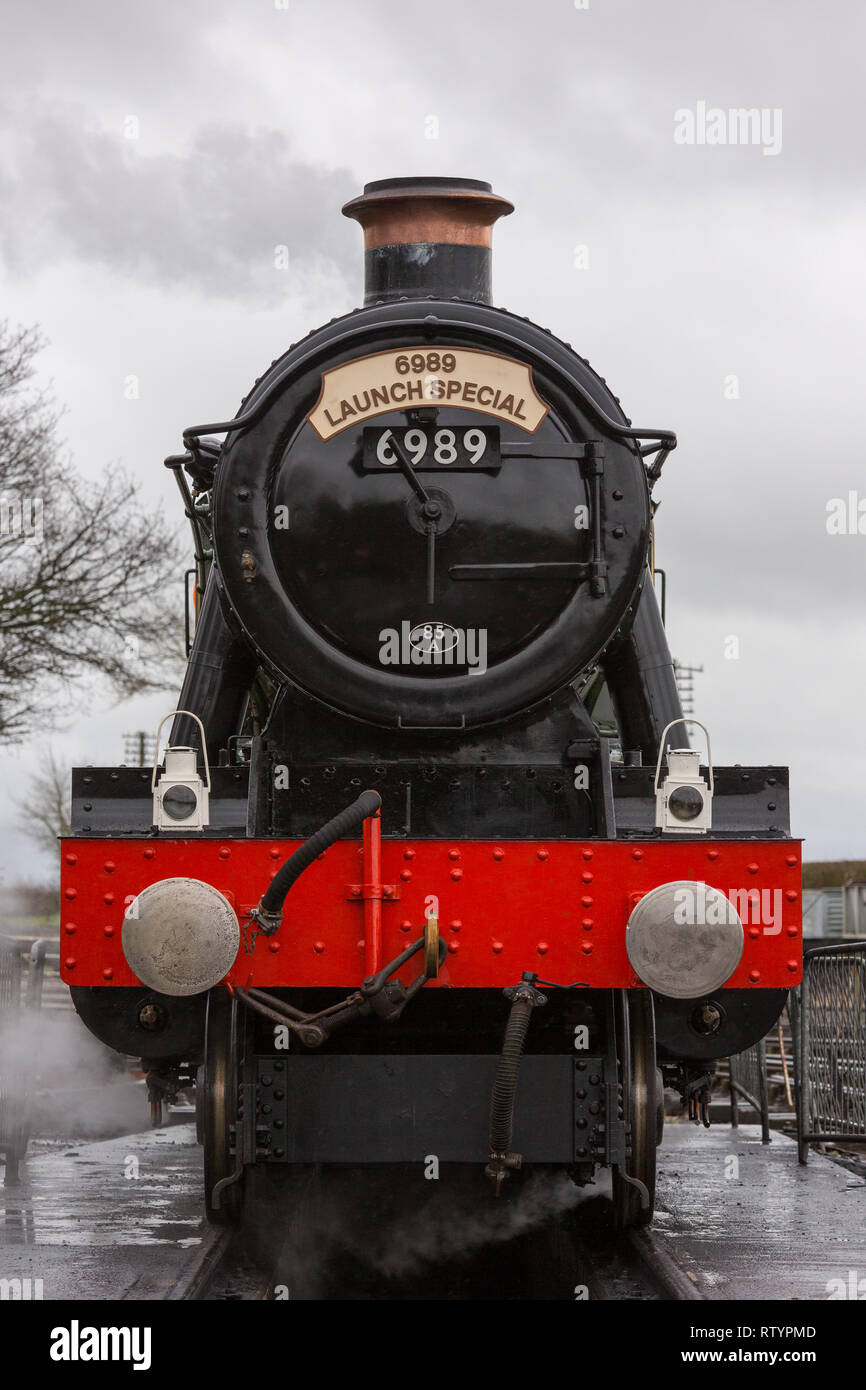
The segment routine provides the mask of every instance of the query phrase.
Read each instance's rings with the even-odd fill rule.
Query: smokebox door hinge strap
[[[595,597],[606,596],[608,566],[605,549],[604,533],[602,523],[602,483],[604,472],[605,447],[602,441],[589,440],[586,444],[581,469],[582,476],[587,483],[590,495],[590,509],[592,525],[591,546],[591,556],[589,564],[590,580],[590,593]]]

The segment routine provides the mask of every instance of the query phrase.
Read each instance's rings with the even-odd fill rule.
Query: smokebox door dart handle
[[[435,561],[436,529],[435,521],[428,521],[426,530],[427,534],[427,603],[431,605],[435,603]]]
[[[430,497],[417,475],[408,457],[403,448],[402,444],[393,433],[390,443],[401,471],[422,503],[426,504],[430,503]]]

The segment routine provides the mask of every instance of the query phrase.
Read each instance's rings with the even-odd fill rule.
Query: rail
[[[798,1154],[800,1163],[807,1163],[809,1144],[825,1142],[838,1143],[847,1140],[866,1140],[866,940],[806,948],[802,983],[792,994],[790,1007],[794,1045]]]

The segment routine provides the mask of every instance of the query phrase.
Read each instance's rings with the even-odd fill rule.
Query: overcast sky
[[[866,10],[855,0],[816,6],[813,0],[588,0],[472,0],[134,0],[3,0],[0,105],[0,314],[42,328],[49,341],[40,365],[67,412],[62,426],[80,469],[94,475],[120,459],[136,470],[154,504],[177,505],[161,459],[179,447],[183,425],[229,416],[271,359],[316,325],[360,302],[362,236],[338,209],[371,178],[423,173],[484,178],[518,207],[494,232],[494,299],[569,340],[606,377],[636,425],[675,428],[680,440],[659,488],[658,558],[669,574],[668,629],[675,656],[698,665],[696,712],[711,728],[715,761],[791,764],[794,832],[806,837],[807,858],[866,857],[863,714],[866,671],[863,612],[866,535],[828,535],[827,502],[866,490],[861,420],[866,295],[863,154]],[[82,697],[82,717],[50,737],[59,755],[78,761],[120,762],[124,731],[154,726],[175,695],[110,708]],[[35,729],[32,741],[0,757],[0,866],[7,880],[44,877],[49,862],[22,837],[16,816],[45,733]],[[755,143],[679,143],[692,113],[698,138],[702,111],[763,110],[765,134]],[[289,270],[274,269],[274,247],[289,246]],[[138,377],[139,400],[125,399],[124,381]],[[739,638],[739,659],[725,657],[730,636]]]

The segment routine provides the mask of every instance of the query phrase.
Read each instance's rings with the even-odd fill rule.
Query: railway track
[[[652,1233],[632,1231],[619,1240],[578,1238],[573,1245],[575,1275],[574,1298],[595,1301],[703,1301],[703,1295],[696,1283],[677,1263]],[[236,1236],[228,1232],[214,1231],[197,1267],[167,1295],[171,1301],[268,1301],[274,1297],[274,1277]],[[430,1288],[442,1288],[434,1278]],[[563,1296],[560,1289],[553,1297]]]
[[[208,1240],[202,1249],[201,1258],[197,1265],[183,1280],[179,1281],[167,1296],[168,1301],[267,1301],[273,1297],[272,1276],[250,1254],[236,1235],[228,1231],[211,1228]]]
[[[594,1301],[702,1301],[704,1297],[697,1284],[672,1257],[652,1232],[632,1230],[619,1240],[597,1241],[578,1240],[576,1251],[587,1297]],[[581,1296],[577,1285],[575,1297]]]

